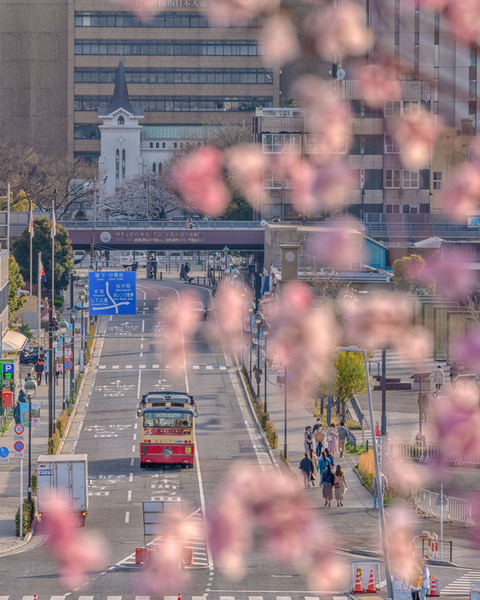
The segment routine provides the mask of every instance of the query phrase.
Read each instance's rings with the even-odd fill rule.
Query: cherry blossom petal
[[[263,172],[268,166],[268,158],[258,147],[253,144],[244,144],[225,150],[225,157],[227,166],[232,175],[235,186],[245,194],[249,203],[256,208],[260,207],[265,195],[265,190],[263,187]]]
[[[364,259],[363,254],[363,234],[360,233],[360,222],[351,218],[346,220],[330,221],[325,224],[325,228],[314,235],[310,246],[310,250],[315,258],[315,264],[318,266],[329,266],[341,270],[346,270],[350,269],[352,264],[363,263]]]
[[[404,167],[412,169],[419,169],[428,165],[430,159],[431,149],[435,142],[438,136],[439,128],[425,109],[421,109],[419,113],[392,120],[390,130],[400,147],[400,158]]]
[[[476,162],[462,165],[456,169],[451,179],[447,183],[442,195],[444,210],[454,216],[460,222],[465,222],[467,212],[479,210],[480,186],[480,163]]]
[[[433,281],[436,285],[435,292],[451,300],[463,300],[467,297],[475,290],[477,282],[476,271],[472,268],[474,265],[473,256],[463,251],[451,250],[442,252],[442,254],[427,260],[423,275],[426,281]]]
[[[398,78],[398,69],[395,61],[367,65],[360,69],[358,76],[359,93],[369,107],[376,110],[383,109],[386,101],[393,101],[400,100],[402,96],[402,85]]]
[[[458,361],[468,369],[470,369],[475,373],[480,373],[480,328],[476,327],[471,330],[465,335],[459,339],[455,346],[455,355]]]
[[[224,162],[222,153],[216,148],[209,146],[205,146],[182,158],[174,165],[170,178],[172,184],[178,191],[187,205],[211,217],[218,217],[225,211],[230,200],[229,192],[223,180],[223,172]]]
[[[215,320],[211,319],[208,323],[208,331],[211,338],[216,341],[224,344],[230,352],[236,353],[241,350],[242,336],[242,329],[244,322],[244,309],[245,303],[251,301],[251,291],[236,285],[232,285],[231,281],[224,281],[218,288],[215,303]]]
[[[282,65],[296,58],[300,50],[296,30],[291,20],[284,14],[275,14],[265,21],[260,37],[260,41],[264,50],[263,56],[265,64]]]
[[[164,347],[168,358],[168,362],[174,369],[183,369],[187,358],[186,353],[190,345],[188,341],[192,339],[197,329],[199,320],[202,315],[197,311],[193,309],[195,302],[201,301],[199,294],[192,290],[180,292],[177,302],[171,301],[165,303],[162,307],[162,315],[164,319],[165,331],[165,342]]]
[[[210,22],[212,26],[247,25],[252,20],[263,14],[270,14],[276,11],[279,5],[279,0],[216,0],[208,3],[206,11]]]

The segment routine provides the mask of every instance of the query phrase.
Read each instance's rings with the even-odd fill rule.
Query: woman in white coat
[[[437,368],[435,371],[434,375],[434,379],[436,386],[436,391],[439,392],[444,384],[445,382],[445,378],[443,370],[440,364]]]

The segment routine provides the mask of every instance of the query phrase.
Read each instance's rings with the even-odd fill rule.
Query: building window
[[[152,170],[154,174],[156,171],[156,163],[153,163]]]
[[[124,118],[123,116],[119,116],[117,120],[117,122],[119,125],[123,125],[125,123]]]
[[[291,153],[301,153],[301,134],[283,134],[283,151]]]
[[[166,143],[164,142],[162,142],[162,149],[165,149],[166,147]]]
[[[272,169],[267,169],[263,171],[263,189],[282,189],[283,179],[282,172],[278,170]]]
[[[120,55],[176,56],[261,56],[261,48],[255,41],[199,40],[189,41],[183,40],[163,40],[159,41],[145,40],[80,40],[76,39],[74,45],[74,55],[105,55],[116,56]]]
[[[402,170],[402,187],[405,189],[419,189],[419,170]]]
[[[442,189],[442,172],[433,172],[433,191],[437,191]]]
[[[283,143],[282,134],[262,134],[262,149],[263,153],[282,153],[282,147]]]
[[[152,150],[153,148],[153,142],[150,142],[149,146]]]
[[[398,154],[400,151],[400,147],[395,141],[393,137],[389,135],[385,135],[385,153],[388,154]]]
[[[74,139],[100,139],[100,131],[98,125],[94,125],[74,124]]]
[[[115,177],[116,185],[118,186],[120,182],[120,153],[118,148],[116,151],[116,160],[115,173]]]
[[[106,27],[151,28],[201,28],[230,26],[233,27],[246,27],[250,28],[259,26],[258,22],[251,20],[244,24],[233,25],[215,21],[215,23],[208,23],[207,17],[196,12],[160,13],[147,19],[142,19],[132,13],[126,12],[75,12],[74,27]],[[183,6],[188,6],[187,0],[185,0]],[[177,6],[181,8],[182,4],[177,2]],[[164,1],[162,6],[168,6]],[[159,6],[161,3],[157,1],[156,5]]]
[[[319,134],[305,134],[305,152],[308,154],[335,153],[340,153],[344,154],[347,150],[347,140],[344,136],[337,148],[331,148],[326,141],[324,136]]]
[[[174,149],[177,149],[177,144],[175,141],[173,145]]]
[[[384,112],[385,117],[404,116],[418,114],[420,110],[420,101],[416,100],[412,101],[406,100],[401,101],[385,101]]]
[[[400,169],[387,169],[385,172],[385,189],[400,189],[401,185],[401,173]]]
[[[159,162],[158,165],[158,175],[161,175],[162,171],[162,163]]]
[[[390,204],[385,206],[385,212],[390,214],[395,213],[400,213],[400,205],[398,204]]]
[[[125,178],[126,170],[126,151],[124,148],[122,151],[122,182]]]
[[[159,142],[156,142],[155,147],[158,148],[159,148]]]

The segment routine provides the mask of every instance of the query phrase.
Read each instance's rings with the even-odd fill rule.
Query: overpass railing
[[[200,229],[264,229],[259,221],[194,221],[187,224],[184,220],[162,221],[164,220],[146,221],[96,221],[61,221],[61,223],[67,230],[82,229],[153,229],[157,230],[162,229],[187,229],[191,230]]]

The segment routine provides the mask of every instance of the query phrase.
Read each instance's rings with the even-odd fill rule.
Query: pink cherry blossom
[[[186,204],[192,208],[212,217],[218,217],[225,211],[230,200],[229,192],[223,180],[223,173],[224,161],[221,151],[211,146],[206,146],[196,150],[192,154],[180,159],[174,164],[170,178],[172,185],[179,193]]]
[[[444,210],[452,215],[460,222],[465,222],[467,212],[478,210],[479,206],[480,190],[480,164],[477,162],[462,165],[455,170],[453,175],[446,185],[442,197]]]
[[[439,255],[427,260],[423,275],[426,281],[431,281],[435,283],[435,289],[436,293],[449,299],[462,301],[474,291],[477,283],[476,278],[476,271],[472,268],[474,265],[474,257],[470,254],[464,251],[452,249],[443,252]]]
[[[357,220],[351,219],[330,221],[323,226],[323,231],[316,232],[310,246],[310,250],[315,258],[315,264],[318,266],[330,266],[336,269],[343,270],[349,270],[354,262],[356,264],[364,262],[363,253],[363,234],[360,233],[360,224]]]
[[[345,1],[335,6],[330,5],[320,9],[313,16],[309,15],[306,27],[315,41],[318,54],[326,60],[334,60],[339,56],[360,56],[365,54],[373,43],[373,33],[366,27],[365,18],[365,12],[357,3]]]
[[[105,542],[95,533],[87,532],[79,526],[79,518],[67,501],[60,497],[52,497],[47,504],[41,523],[41,530],[47,537],[47,544],[58,564],[59,574],[65,586],[72,590],[87,583],[89,571],[100,571],[108,559]]]
[[[163,346],[167,356],[167,361],[174,369],[183,369],[187,358],[186,353],[189,346],[188,341],[192,339],[197,329],[199,320],[202,316],[198,311],[194,310],[194,303],[201,300],[199,294],[193,290],[181,291],[178,297],[178,302],[173,300],[165,303],[162,307],[161,313],[164,320],[165,332],[165,338]]]
[[[255,207],[259,207],[265,196],[265,191],[263,187],[263,172],[268,166],[268,156],[264,154],[259,147],[252,144],[244,144],[230,148],[225,151],[225,157],[227,166],[233,178],[233,184],[245,194],[250,204]]]
[[[480,373],[480,327],[475,327],[470,330],[455,343],[454,353],[457,360],[468,369],[475,373]]]
[[[222,26],[235,25],[246,25],[251,20],[263,14],[270,14],[276,11],[279,5],[279,0],[216,0],[213,2],[209,2],[207,6],[207,14],[212,25]]]
[[[297,37],[297,32],[291,20],[284,14],[275,14],[265,21],[260,37],[260,41],[264,50],[263,56],[265,64],[272,65],[282,65],[296,58],[299,53],[300,49]]]
[[[208,332],[212,339],[218,342],[225,344],[229,351],[235,353],[241,351],[242,333],[242,328],[244,324],[244,311],[245,303],[251,302],[251,290],[234,285],[230,281],[226,281],[219,285],[215,300],[215,319],[210,319],[208,323]]]
[[[396,505],[388,509],[386,518],[387,524],[389,553],[392,566],[395,570],[410,572],[414,564],[415,558],[412,549],[412,541],[415,534],[414,532],[418,530],[418,525],[416,525],[414,515],[404,507]]]
[[[429,164],[431,150],[436,140],[439,132],[439,128],[424,108],[417,113],[392,120],[390,130],[400,147],[400,158],[404,167],[412,169],[421,169]]]
[[[477,0],[448,0],[444,9],[445,16],[447,17],[452,34],[455,38],[465,44],[478,44],[480,38],[479,34],[480,20],[480,6]]]
[[[480,410],[478,402],[478,389],[475,385],[467,386],[461,386],[457,385],[456,389],[441,397],[435,402],[435,410],[431,410],[428,425],[428,438],[439,443],[448,455],[454,454],[460,460],[475,456],[480,452]]]
[[[361,68],[358,77],[359,93],[369,107],[373,109],[383,109],[386,101],[391,101],[400,100],[402,96],[402,85],[398,78],[398,70],[397,63],[392,60],[368,65]]]

